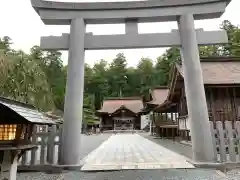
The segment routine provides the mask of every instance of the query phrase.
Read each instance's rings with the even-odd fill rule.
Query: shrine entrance
[[[112,3],[96,2],[60,2],[37,0],[31,0],[32,5],[41,18],[44,23],[50,25],[70,25],[70,33],[59,36],[53,36],[41,37],[41,43],[40,47],[45,50],[68,50],[69,52],[67,84],[64,111],[64,121],[61,148],[61,162],[66,165],[80,164],[81,144],[75,142],[75,139],[81,139],[81,135],[79,131],[82,125],[82,115],[84,84],[84,60],[85,50],[116,49],[145,48],[168,47],[180,47],[181,57],[183,67],[185,88],[188,107],[189,117],[191,121],[190,126],[192,140],[193,160],[199,162],[214,162],[214,149],[211,134],[206,99],[204,90],[202,73],[201,69],[198,45],[210,45],[226,43],[228,42],[226,31],[205,31],[202,29],[195,29],[194,20],[219,18],[224,12],[230,0],[202,0],[188,1],[190,0],[166,1],[153,0],[145,1],[111,2]],[[162,22],[164,21],[177,21],[178,29],[168,33],[156,33],[140,34],[138,31],[138,23],[155,22]],[[86,24],[105,24],[110,23],[114,24],[119,23],[125,23],[125,34],[111,35],[94,35],[90,33],[86,33]]]
[[[136,114],[132,112],[128,109],[127,109],[123,106],[113,114],[113,118],[112,118],[114,121],[114,130],[131,130],[135,129],[134,124],[134,120],[136,116]]]
[[[115,130],[115,132],[118,130],[140,130],[141,128],[141,116],[144,112],[142,110],[144,107],[143,101],[142,101],[141,97],[121,97],[119,98],[115,98],[105,99],[101,108],[101,109],[96,112],[96,114],[100,119],[100,124],[101,128],[100,128],[102,132],[108,130]]]
[[[126,117],[115,117],[113,118],[114,120],[114,130],[133,130],[134,128],[134,118]]]

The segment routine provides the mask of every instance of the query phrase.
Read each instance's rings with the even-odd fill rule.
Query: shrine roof
[[[104,100],[103,103],[102,107],[98,112],[102,113],[106,113],[111,114],[115,112],[119,109],[123,107],[124,107],[137,114],[138,113],[142,111],[144,106],[143,107],[143,102],[141,98],[139,97],[125,97],[123,98],[113,98]]]
[[[157,87],[159,88],[152,89],[150,93],[151,93],[152,96],[152,100],[148,102],[147,103],[147,104],[151,104],[158,105],[164,103],[167,98],[169,90],[168,87]]]
[[[204,84],[208,84],[210,85],[217,84],[221,85],[226,84],[240,84],[240,57],[210,57],[206,58],[201,58],[201,64],[203,79]],[[181,76],[184,77],[182,65],[176,63],[176,67]]]
[[[50,118],[46,116],[35,108],[34,106],[24,103],[14,100],[2,97],[0,97],[0,105],[2,105],[2,107],[9,109],[14,112],[22,118],[23,118],[27,121],[31,123],[38,124],[55,124],[55,122]]]
[[[240,57],[201,57],[201,64],[203,79],[203,83],[206,85],[216,86],[223,85],[229,85],[240,84]],[[168,94],[166,100],[153,110],[157,111],[157,110],[162,108],[163,110],[165,106],[173,105],[172,98],[173,97],[177,87],[175,83],[181,79],[183,80],[184,78],[183,68],[181,64],[177,63],[176,64],[173,68],[172,73],[172,77],[171,81],[169,85],[169,89]]]

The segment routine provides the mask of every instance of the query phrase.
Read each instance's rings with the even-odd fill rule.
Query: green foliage
[[[127,70],[126,65],[127,67],[127,61],[123,53],[119,53],[110,65],[109,69],[108,70],[108,83],[111,88],[109,90],[112,95],[113,96],[117,97],[122,95],[125,91],[125,87],[123,86],[127,83],[127,79],[126,74]]]
[[[28,103],[33,104],[43,110],[48,109],[53,105],[51,94],[50,90],[49,85],[46,80],[46,74],[42,70],[38,63],[28,55],[21,51],[12,51],[10,54],[9,50],[3,49],[0,57],[1,63],[0,67],[1,77],[1,81],[0,90],[1,96],[3,96],[11,98]]]
[[[231,23],[230,21],[226,20],[221,24],[220,28],[226,30],[228,35],[229,41],[229,43],[221,47],[222,52],[221,53],[222,55],[231,56],[240,56],[240,29],[239,27],[232,24]]]

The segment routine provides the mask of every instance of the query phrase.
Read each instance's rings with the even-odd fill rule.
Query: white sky
[[[50,26],[44,25],[37,14],[31,6],[30,0],[0,0],[0,8],[1,6],[0,15],[0,37],[7,36],[11,37],[14,44],[12,48],[21,49],[25,51],[25,52],[29,52],[29,49],[34,45],[39,45],[41,36],[58,35],[69,32],[69,26]],[[165,48],[154,48],[152,49],[143,49],[121,50],[102,50],[86,51],[85,60],[88,64],[92,65],[100,59],[104,59],[110,61],[115,57],[117,53],[122,52],[124,53],[128,60],[128,66],[136,66],[141,58],[142,57],[148,57],[154,60],[160,55],[164,52]],[[225,19],[229,20],[236,25],[240,24],[240,14],[239,10],[240,6],[240,0],[232,0],[232,1],[227,8],[225,14],[219,19],[196,21],[195,24],[196,28],[203,28],[206,30],[214,30],[219,29],[219,24]],[[166,23],[153,23],[139,24],[139,33],[169,32],[172,29],[176,29],[178,25],[174,22],[170,22]],[[87,26],[87,32],[92,32],[95,34],[120,34],[124,33],[124,24],[118,24],[116,25],[91,25]],[[68,57],[67,52],[63,52],[63,61],[66,65]],[[62,1],[82,1],[80,0],[59,0]],[[98,0],[91,0],[96,1]]]

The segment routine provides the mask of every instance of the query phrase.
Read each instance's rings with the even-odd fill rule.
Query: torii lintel
[[[75,2],[58,2],[38,0],[31,0],[33,8],[35,9],[45,24],[56,24],[69,25],[72,19],[79,18],[83,18],[87,24],[91,23],[95,24],[108,23],[123,23],[126,19],[131,18],[136,18],[140,22],[151,22],[172,21],[176,21],[178,17],[184,14],[193,14],[195,20],[202,19],[208,19],[217,18],[221,16],[224,12],[226,7],[231,0],[196,0],[192,1],[186,0],[167,0],[161,1],[157,0],[141,1],[119,2],[110,2],[106,3],[100,2],[83,2],[79,3]]]

